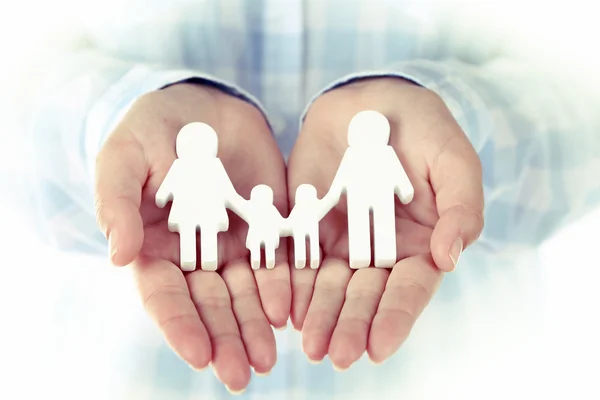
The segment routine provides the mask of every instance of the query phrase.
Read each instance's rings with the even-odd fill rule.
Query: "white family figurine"
[[[392,267],[396,261],[395,196],[404,204],[411,203],[415,191],[393,148],[389,146],[390,128],[388,120],[380,113],[368,110],[357,113],[349,124],[347,149],[328,193],[320,200],[314,186],[304,183],[297,188],[294,206],[288,218],[283,218],[273,203],[273,192],[269,186],[260,184],[252,189],[249,201],[237,193],[217,155],[218,141],[216,132],[207,124],[196,122],[184,126],[178,135],[176,143],[177,157],[156,195],[156,206],[163,208],[169,201],[173,202],[168,221],[169,230],[180,234],[180,266],[183,271],[195,271],[197,250],[196,233],[200,229],[200,260],[202,270],[216,270],[218,263],[218,233],[227,230],[229,226],[227,207],[248,223],[247,247],[250,252],[250,263],[253,269],[259,269],[261,262],[261,250],[264,250],[264,264],[269,270],[275,266],[275,251],[279,246],[281,237],[292,236],[294,244],[295,268],[306,267],[306,240],[309,244],[310,267],[316,269],[320,265],[319,224],[324,217],[339,201],[342,194],[346,195],[347,205],[350,267],[356,269],[371,266],[371,214],[373,219],[374,267]]]

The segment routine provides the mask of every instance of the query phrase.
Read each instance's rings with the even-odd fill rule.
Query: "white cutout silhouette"
[[[318,267],[320,263],[319,231],[319,222],[327,213],[332,207],[327,208],[327,204],[318,198],[316,188],[308,184],[302,184],[297,188],[295,196],[295,204],[287,220],[289,229],[286,234],[293,237],[294,249],[295,267],[302,270],[306,265],[306,241],[310,242],[309,243],[310,265],[313,269]]]
[[[215,271],[218,265],[218,233],[228,229],[229,223],[226,207],[230,208],[239,215],[242,211],[245,200],[237,194],[221,162],[217,157],[218,139],[216,132],[207,124],[196,122],[183,126],[176,139],[176,150],[177,158],[172,165],[156,194],[155,201],[158,207],[162,208],[171,200],[173,204],[168,219],[168,227],[171,232],[178,232],[180,237],[180,266],[183,271],[195,271],[197,250],[196,233],[200,229],[200,247],[201,269]]]
[[[390,126],[386,117],[376,111],[366,110],[355,115],[348,127],[348,146],[328,193],[320,200],[314,186],[304,183],[297,188],[295,204],[288,218],[284,219],[273,203],[273,191],[269,186],[261,184],[254,187],[248,202],[236,192],[221,161],[217,158],[218,140],[217,134],[209,125],[197,122],[186,125],[179,133],[176,143],[177,157],[159,189],[155,200],[158,207],[164,207],[169,201],[173,201],[168,221],[169,230],[180,234],[181,270],[190,271],[196,269],[196,231],[200,230],[200,246],[201,266],[202,270],[216,270],[218,263],[218,233],[229,229],[229,222],[226,207],[233,211],[248,223],[246,246],[250,252],[250,264],[253,269],[259,269],[261,261],[261,248],[265,253],[265,264],[268,270],[275,267],[275,250],[280,246],[280,237],[293,236],[295,267],[300,269],[306,267],[306,241],[309,240],[310,268],[318,268],[320,262],[319,223],[339,201],[342,194],[346,195],[347,203],[350,268],[367,268],[371,263],[371,215],[373,220],[374,267],[392,267],[396,261],[395,195],[404,204],[410,203],[414,196],[414,189],[393,147],[389,146]]]
[[[335,206],[344,192],[346,194],[347,204],[350,267],[354,269],[368,267],[371,263],[371,214],[373,219],[374,267],[392,267],[396,261],[395,201],[393,195],[397,195],[403,204],[411,203],[414,195],[414,189],[393,147],[389,146],[390,126],[385,116],[375,111],[368,110],[357,113],[349,124],[348,135],[349,146],[342,159],[329,191],[323,199],[329,208]]]
[[[279,247],[281,234],[286,230],[286,222],[273,203],[273,191],[269,186],[262,184],[254,187],[251,192],[250,199],[244,206],[244,218],[248,224],[248,230],[246,246],[250,252],[250,260],[251,266],[254,270],[259,269],[261,261],[261,249],[264,249],[265,259],[265,265],[267,269],[272,269],[275,265],[275,250]]]

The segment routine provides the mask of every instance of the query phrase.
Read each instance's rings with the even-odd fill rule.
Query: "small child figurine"
[[[265,255],[265,264],[267,269],[272,269],[275,265],[275,250],[279,247],[280,241],[280,232],[284,229],[285,221],[277,209],[273,204],[273,191],[269,186],[261,184],[254,187],[251,192],[250,199],[244,207],[246,220],[249,226],[246,243],[247,247],[250,251],[251,268],[255,270],[260,268],[261,256],[261,248],[264,247]]]
[[[304,268],[306,264],[306,240],[309,240],[310,258],[310,266],[314,269],[319,267],[320,261],[319,234],[319,222],[324,217],[331,207],[327,207],[322,200],[318,200],[316,188],[309,184],[302,184],[297,188],[295,198],[295,205],[290,214],[287,220],[289,232],[293,238],[294,242],[295,266],[298,270]]]

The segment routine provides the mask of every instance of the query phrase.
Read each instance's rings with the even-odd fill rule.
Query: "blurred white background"
[[[599,211],[562,231],[535,252],[498,260],[494,265],[482,266],[484,279],[469,278],[478,266],[469,265],[448,279],[460,288],[460,298],[435,300],[415,329],[409,343],[418,355],[411,372],[410,387],[402,387],[402,393],[414,399],[449,398],[542,398],[599,399],[600,395],[598,380],[600,353],[600,304],[598,246]],[[5,207],[0,207],[0,246],[2,250],[0,296],[0,399],[45,398],[55,390],[65,395],[83,390],[89,392],[89,398],[102,398],[102,384],[111,374],[129,325],[137,321],[145,321],[127,270],[108,267],[103,260],[59,253],[38,243],[21,223],[20,216]],[[596,73],[600,68],[596,41],[600,36],[594,14],[582,1],[548,2],[497,1],[463,1],[452,8],[458,16],[484,30],[505,29],[507,43],[537,62],[547,62],[552,53],[556,68],[568,70],[576,59],[578,78],[591,84],[597,83]],[[3,2],[0,6],[0,46],[2,53],[0,76],[0,113],[3,123],[3,145],[0,149],[0,181],[15,175],[22,160],[9,139],[16,130],[11,109],[17,100],[14,89],[25,82],[12,78],[32,57],[68,41],[73,27],[68,21],[85,6],[86,1],[62,0],[50,2],[35,1]],[[0,200],[10,198],[11,192],[1,192]],[[290,340],[298,340],[298,334],[289,332]],[[46,35],[51,30],[57,35]]]

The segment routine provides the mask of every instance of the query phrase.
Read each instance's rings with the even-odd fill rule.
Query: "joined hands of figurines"
[[[483,191],[481,167],[477,153],[441,98],[432,91],[403,79],[384,77],[358,80],[335,88],[320,96],[309,108],[300,133],[288,161],[288,193],[292,205],[296,188],[305,184],[312,184],[320,196],[339,196],[341,179],[345,185],[345,201],[340,201],[320,222],[320,244],[323,261],[318,269],[291,269],[293,298],[291,318],[296,329],[301,330],[303,348],[309,359],[317,363],[327,355],[337,369],[347,369],[366,352],[374,363],[381,363],[394,353],[408,336],[416,321],[438,288],[444,271],[453,271],[463,249],[477,239],[483,227]],[[378,162],[347,170],[343,167],[353,156],[353,140],[375,152],[375,143],[385,142],[376,129],[359,129],[362,135],[348,137],[348,124],[361,110],[374,110],[384,115],[390,123],[390,148],[378,150]],[[395,238],[393,248],[378,240],[378,234]],[[374,236],[368,234],[370,217],[366,210],[371,204]],[[383,194],[377,190],[395,191],[398,199]],[[393,268],[360,268],[379,263]],[[402,170],[391,155],[392,150],[401,162]],[[408,181],[415,190],[412,202]],[[348,173],[353,175],[350,182],[344,180]],[[377,178],[386,180],[388,184],[380,185]],[[365,195],[356,197],[354,190]]]
[[[253,369],[258,374],[270,372],[277,359],[273,327],[282,328],[288,322],[291,299],[290,274],[285,241],[277,250],[274,269],[253,271],[249,264],[246,249],[247,223],[225,208],[233,209],[248,197],[255,186],[266,183],[272,190],[272,204],[285,215],[288,205],[284,160],[262,113],[250,103],[212,87],[194,83],[182,83],[145,95],[136,101],[106,141],[98,157],[95,193],[99,225],[109,240],[112,264],[131,266],[145,310],[158,326],[171,348],[194,369],[203,369],[210,364],[217,377],[232,391],[243,390],[249,382]],[[204,135],[183,135],[181,146],[177,145],[180,129],[195,121],[203,121]],[[196,229],[201,229],[199,247],[196,242]],[[187,177],[196,180],[180,185]],[[176,203],[167,204],[173,193]],[[206,270],[196,267],[204,262]],[[201,153],[197,160],[188,158]],[[191,125],[192,132],[200,126]],[[182,234],[171,233],[177,228]]]
[[[282,236],[294,236],[295,268],[303,268],[306,264],[306,238],[309,242],[310,265],[313,269],[318,267],[320,259],[318,223],[338,202],[342,194],[346,194],[348,201],[349,261],[350,268],[367,268],[371,261],[371,237],[370,215],[373,217],[375,267],[392,267],[396,260],[394,195],[404,204],[411,203],[415,192],[393,148],[389,146],[390,126],[385,116],[375,111],[368,110],[357,113],[350,122],[348,130],[348,148],[345,153],[330,190],[324,198],[319,201],[314,187],[308,184],[300,185],[296,193],[296,203],[289,218],[283,218],[273,203],[273,190],[265,184],[254,186],[248,202],[238,195],[217,155],[218,138],[214,129],[205,123],[195,122],[184,126],[177,137],[176,152],[178,156],[156,194],[156,205],[163,208],[169,200],[174,202],[169,217],[169,229],[180,234],[181,268],[186,271],[194,271],[196,262],[196,230],[200,228],[201,266],[202,270],[217,270],[217,233],[228,230],[228,220],[225,207],[232,209],[249,224],[246,245],[250,253],[250,262],[253,270],[261,266],[261,249],[264,250],[264,262],[267,269],[275,268],[275,252]]]

